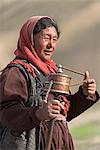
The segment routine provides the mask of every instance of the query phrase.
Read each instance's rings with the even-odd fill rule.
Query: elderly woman
[[[55,21],[51,18],[47,16],[33,16],[23,25],[21,29],[17,47],[15,51],[15,59],[8,64],[4,69],[0,78],[0,150],[50,150],[48,149],[57,150],[74,150],[72,139],[67,126],[67,121],[71,121],[71,120],[79,115],[98,101],[99,97],[98,93],[96,91],[96,83],[94,79],[88,79],[89,74],[86,70],[85,74],[85,79],[82,86],[80,86],[78,91],[74,95],[70,94],[66,96],[62,94],[55,98],[54,94],[49,94],[48,97],[47,102],[44,101],[45,97],[44,86],[46,76],[53,73],[56,73],[57,69],[57,66],[51,58],[52,55],[56,48],[57,43],[60,33],[58,26]],[[51,142],[48,148],[51,121],[49,120],[54,120],[53,130]]]

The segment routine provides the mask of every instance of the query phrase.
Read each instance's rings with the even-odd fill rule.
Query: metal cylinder
[[[68,94],[70,93],[70,87],[69,89],[71,79],[72,78],[68,76],[68,75],[60,73],[55,73],[57,74],[51,74],[47,76],[44,89],[45,90],[47,91],[49,86],[49,83],[52,79],[53,83],[51,88],[51,92],[61,93]]]

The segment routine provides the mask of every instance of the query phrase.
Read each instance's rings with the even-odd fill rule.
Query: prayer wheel
[[[44,90],[47,91],[48,91],[50,83],[52,80],[52,85],[50,91],[50,92],[59,93],[70,94],[70,85],[71,77],[65,74],[61,73],[57,72],[59,73],[53,74],[48,75],[46,79],[45,84]]]

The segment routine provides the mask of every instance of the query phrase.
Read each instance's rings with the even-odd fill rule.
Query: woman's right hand
[[[60,112],[62,112],[60,111],[64,109],[64,105],[61,103],[60,102],[60,101],[55,99],[51,99],[51,100],[46,101],[48,102],[43,101],[43,103],[41,107],[36,111],[36,117],[37,117],[39,121],[43,121],[53,119],[59,117],[60,114],[61,116]]]

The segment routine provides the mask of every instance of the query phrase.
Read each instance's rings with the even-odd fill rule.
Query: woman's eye
[[[57,40],[57,38],[55,38],[52,40],[56,42]]]
[[[56,39],[53,40],[57,41],[57,37]]]
[[[49,37],[44,37],[44,39],[49,39]]]

